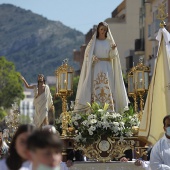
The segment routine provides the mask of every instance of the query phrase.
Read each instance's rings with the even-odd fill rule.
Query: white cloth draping
[[[88,109],[87,101],[90,103],[95,101],[101,104],[109,103],[111,110],[115,110],[116,112],[120,112],[126,107],[128,107],[128,102],[129,102],[124,84],[120,62],[119,56],[118,52],[117,47],[112,51],[111,45],[115,44],[109,28],[106,40],[100,40],[96,39],[96,32],[93,36],[91,40],[87,46],[85,51],[83,64],[81,72],[77,91],[76,98],[76,102],[75,106],[74,111],[80,111]],[[96,56],[99,58],[99,62],[93,62],[93,57]],[[104,60],[100,60],[100,58],[107,58]],[[111,61],[106,61],[108,58]]]
[[[152,149],[150,157],[150,166],[152,170],[158,170],[156,169],[163,170],[170,170],[170,139],[169,139],[164,135],[154,146]]]
[[[36,97],[38,93],[37,85],[34,89],[34,95],[35,93],[34,102],[35,109],[34,120],[34,125],[35,123],[36,127],[40,127],[42,124],[44,120],[48,115],[48,113],[53,104],[52,98],[49,87],[48,85],[45,85],[45,92],[40,95],[41,96]]]
[[[154,144],[162,137],[164,132],[163,129],[162,121],[165,116],[170,113],[170,35],[168,31],[164,28],[161,28],[158,33],[157,39],[159,43],[158,51],[153,74],[148,93],[144,109],[144,114],[143,112],[142,118],[139,129],[139,133],[138,136],[146,138],[147,140],[153,144]]]

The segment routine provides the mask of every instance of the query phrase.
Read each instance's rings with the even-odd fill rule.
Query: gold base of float
[[[122,157],[126,155],[124,154],[126,150],[132,150],[132,157],[136,159],[137,158],[144,156],[146,156],[146,152],[147,148],[146,146],[145,148],[146,142],[140,140],[137,135],[138,135],[138,130],[140,129],[136,126],[134,126],[133,128],[132,126],[133,135],[135,136],[131,137],[107,137],[107,135],[103,135],[96,141],[92,144],[88,144],[80,145],[79,143],[75,143],[75,145],[74,149],[78,150],[82,150],[85,156],[91,160],[101,162],[107,162],[120,159]]]
[[[85,156],[91,160],[93,160],[101,162],[105,162],[115,160],[117,160],[122,157],[126,155],[123,153],[127,150],[131,149],[132,150],[132,154],[134,158],[137,158],[141,156],[143,151],[146,150],[145,145],[146,144],[138,140],[138,137],[119,138],[120,137],[109,137],[101,136],[95,143],[88,145],[78,145],[76,142],[75,147],[75,149],[78,150],[82,150]],[[143,148],[144,150],[142,151],[141,149]]]

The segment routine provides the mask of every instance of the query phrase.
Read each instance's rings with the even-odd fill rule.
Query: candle
[[[139,89],[143,88],[143,76],[142,72],[138,72],[138,87]]]
[[[65,73],[62,73],[60,76],[60,78],[61,90],[64,89],[65,89]]]
[[[142,88],[143,86],[143,79],[141,77],[140,82],[139,88]]]
[[[68,81],[64,80],[64,88],[67,89],[67,82]]]

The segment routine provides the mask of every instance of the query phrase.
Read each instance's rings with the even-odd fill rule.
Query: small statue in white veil
[[[90,41],[85,51],[84,59],[77,91],[75,108],[74,111],[84,111],[88,110],[87,102],[91,103],[96,102],[100,104],[109,103],[109,110],[118,112],[122,111],[126,107],[128,107],[128,102],[129,102],[123,80],[122,73],[117,46],[114,41],[109,28],[108,24],[104,22],[100,22],[97,27],[97,30]]]

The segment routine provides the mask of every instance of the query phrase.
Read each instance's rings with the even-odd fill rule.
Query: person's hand
[[[99,60],[97,56],[93,56],[93,62],[98,62]]]
[[[123,157],[119,160],[122,162],[128,162],[129,160],[129,158]]]
[[[67,160],[66,163],[67,167],[69,167],[73,166],[73,164],[72,160]]]
[[[142,164],[142,160],[137,159],[134,164],[137,166],[141,166]]]
[[[22,75],[18,76],[22,79],[20,80],[25,80],[25,79]]]
[[[111,48],[114,50],[117,46],[118,45],[115,44],[111,45]]]

